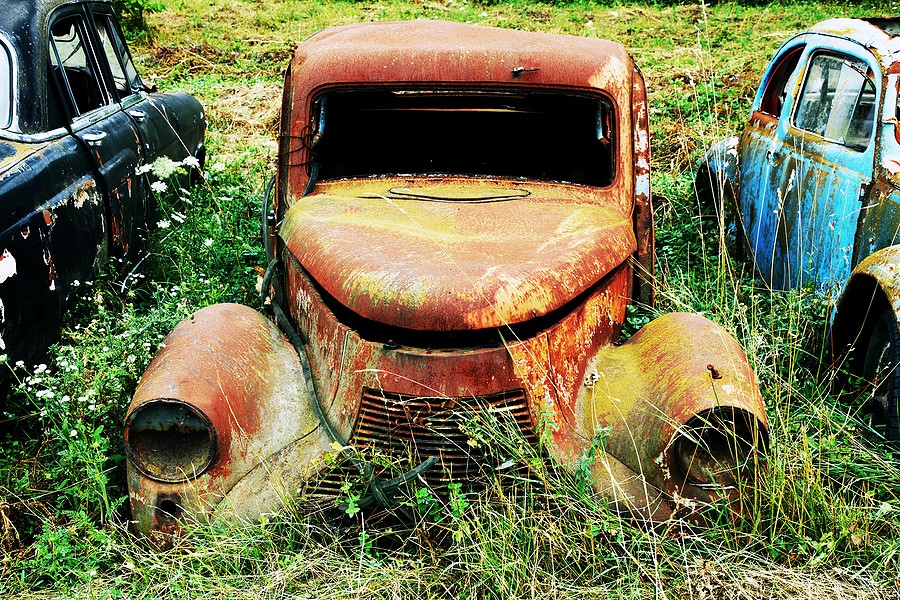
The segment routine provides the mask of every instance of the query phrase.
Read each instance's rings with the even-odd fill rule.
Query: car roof
[[[879,60],[886,71],[893,64],[900,61],[900,19],[859,19],[837,18],[823,21],[810,28],[809,32],[836,36],[851,40],[870,50]]]
[[[441,83],[518,83],[542,86],[566,86],[609,90],[615,98],[617,86],[630,96],[634,64],[622,44],[599,39],[485,27],[445,21],[409,21],[405,22],[369,23],[329,28],[316,33],[298,46],[292,68],[295,84],[302,84],[310,92],[323,85],[346,83],[390,83],[394,82]]]

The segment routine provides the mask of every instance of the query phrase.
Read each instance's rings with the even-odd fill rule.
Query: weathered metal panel
[[[290,170],[288,186],[278,198],[289,203],[302,194],[309,180],[308,166],[312,139],[310,108],[315,97],[328,89],[384,85],[412,87],[419,85],[429,89],[506,90],[555,88],[608,94],[616,105],[618,128],[615,136],[620,142],[620,156],[632,156],[631,102],[633,62],[624,47],[617,43],[603,40],[482,27],[442,21],[413,21],[398,23],[359,24],[328,29],[313,36],[299,46],[292,61],[292,101],[288,151],[289,163],[298,167]],[[616,184],[633,186],[632,161],[621,161]]]
[[[767,420],[755,376],[741,348],[731,336],[720,327],[700,316],[674,312],[654,320],[623,345],[601,348],[589,365],[589,369],[579,396],[581,428],[590,433],[601,427],[612,427],[605,441],[606,451],[678,505],[711,501],[723,495],[733,500],[738,499],[739,487],[724,480],[719,488],[693,485],[676,466],[675,442],[692,420],[710,410],[735,410],[748,416],[753,450],[736,459],[748,461],[748,481],[752,481],[760,465],[756,462],[765,451]]]
[[[655,245],[650,170],[650,153],[649,112],[645,82],[640,70],[635,68],[632,87],[632,118],[634,142],[634,198],[633,217],[637,248],[635,254],[635,290],[631,295],[647,306],[653,306],[654,294]]]
[[[840,38],[807,35],[797,37],[786,43],[775,57],[758,93],[753,114],[740,142],[740,206],[745,230],[760,274],[776,289],[796,288],[813,281],[823,288],[832,288],[846,280],[853,266],[853,253],[863,196],[871,179],[875,148],[874,142],[863,150],[802,130],[795,125],[797,98],[809,74],[809,61],[815,56],[862,56],[879,81],[879,67],[876,61],[856,44]],[[770,78],[783,58],[804,46],[798,69],[790,80],[780,115],[768,115],[759,109]],[[875,105],[880,107],[881,95],[879,91]]]
[[[129,482],[133,514],[139,530],[144,532],[175,527],[174,519],[188,512],[198,518],[209,512],[244,477],[257,468],[263,467],[277,453],[303,439],[304,460],[292,465],[299,478],[324,465],[324,458],[330,447],[312,410],[296,352],[275,326],[254,310],[241,305],[221,304],[202,309],[180,324],[165,340],[164,347],[145,372],[129,407],[124,439],[129,453]],[[131,431],[128,425],[142,407],[159,400],[188,406],[206,417],[215,433],[215,458],[207,471],[184,483],[169,483],[148,478],[134,466],[140,463],[131,442]],[[235,506],[234,510],[254,513],[253,506]],[[261,511],[274,510],[277,506],[260,506]],[[267,486],[263,485],[255,492],[265,495]],[[161,427],[177,427],[176,422]]]
[[[515,188],[525,196],[478,203],[458,201],[424,201],[392,194],[400,182],[396,179],[366,181],[361,185],[342,182],[319,187],[321,192],[296,201],[281,224],[280,233],[290,251],[317,282],[344,306],[373,321],[410,329],[441,331],[482,329],[525,321],[550,313],[590,287],[635,251],[634,229],[628,216],[602,202],[611,194],[597,193],[592,198],[583,186],[539,185],[523,182],[476,182],[448,177],[440,181],[444,194],[490,185],[494,189]]]
[[[49,145],[43,146],[0,176],[0,196],[3,200],[0,210],[0,254],[3,258],[0,274],[0,351],[17,360],[29,360],[38,356],[47,346],[58,330],[64,305],[78,290],[79,285],[94,275],[107,256],[107,226],[103,194],[89,163],[74,138],[69,137]],[[54,177],[47,177],[43,168],[49,164],[54,165]]]

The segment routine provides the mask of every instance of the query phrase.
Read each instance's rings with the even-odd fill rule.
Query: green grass
[[[488,597],[507,598],[853,598],[897,597],[900,562],[900,467],[889,451],[868,441],[851,405],[836,395],[824,347],[829,302],[806,291],[771,294],[752,280],[748,268],[723,252],[715,225],[701,219],[691,192],[692,170],[702,151],[720,137],[739,131],[764,65],[789,34],[829,16],[880,15],[886,8],[816,2],[687,4],[603,2],[433,1],[169,0],[165,11],[146,14],[152,30],[131,43],[143,73],[165,89],[185,89],[202,99],[210,116],[208,182],[185,197],[165,200],[151,255],[123,285],[122,270],[111,269],[84,290],[45,366],[9,365],[16,379],[0,415],[0,596],[255,598],[259,597],[374,598]],[[650,91],[654,190],[665,199],[656,208],[659,289],[657,308],[630,313],[633,324],[670,310],[698,311],[723,325],[743,343],[763,387],[771,434],[771,455],[755,498],[753,519],[693,531],[673,526],[656,529],[617,517],[587,488],[514,444],[509,450],[529,476],[465,505],[430,505],[416,528],[377,526],[358,517],[335,520],[301,503],[260,525],[213,524],[195,527],[173,550],[155,550],[129,534],[120,426],[133,389],[167,331],[194,310],[214,302],[233,301],[258,306],[254,287],[263,258],[257,234],[258,196],[275,163],[274,141],[282,72],[296,43],[323,26],[361,21],[433,18],[614,39],[626,45],[647,77]]]

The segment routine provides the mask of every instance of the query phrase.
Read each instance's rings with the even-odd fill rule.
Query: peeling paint
[[[15,259],[8,249],[5,249],[0,257],[0,284],[17,274],[17,264]]]

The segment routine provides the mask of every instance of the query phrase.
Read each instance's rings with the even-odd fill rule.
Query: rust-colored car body
[[[248,307],[221,304],[203,309],[174,330],[142,379],[125,420],[132,508],[140,532],[173,531],[183,517],[215,514],[255,518],[296,494],[346,494],[348,477],[363,487],[360,506],[375,502],[402,513],[397,488],[411,479],[440,491],[450,480],[473,487],[496,472],[474,426],[494,418],[510,425],[561,465],[590,472],[591,483],[619,509],[659,522],[681,514],[697,519],[700,507],[717,498],[740,500],[739,487],[751,481],[766,439],[766,418],[753,372],[740,346],[722,328],[699,316],[673,313],[657,319],[618,346],[629,303],[652,300],[653,247],[646,95],[643,77],[621,45],[607,41],[434,22],[340,26],[316,34],[298,47],[285,80],[276,198],[262,231],[271,263],[262,284],[271,301],[268,319]],[[378,472],[386,456],[402,474],[395,477]]]

